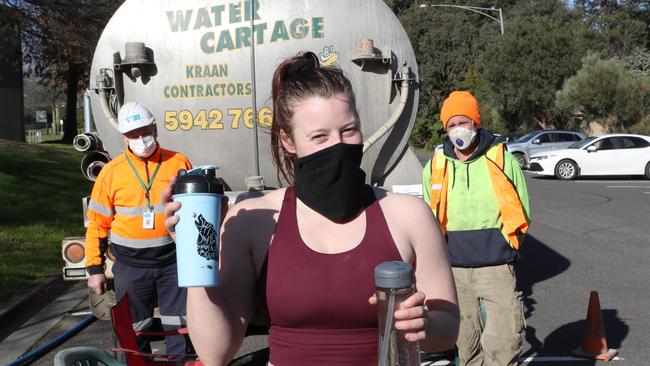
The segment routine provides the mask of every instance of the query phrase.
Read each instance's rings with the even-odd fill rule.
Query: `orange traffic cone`
[[[606,340],[605,331],[598,293],[597,291],[591,291],[590,296],[586,321],[586,331],[585,336],[582,342],[582,346],[572,352],[574,356],[592,359],[609,361],[619,353],[616,349],[609,349]]]

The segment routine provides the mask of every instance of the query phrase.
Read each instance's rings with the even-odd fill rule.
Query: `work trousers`
[[[525,326],[521,297],[521,293],[516,290],[516,277],[514,265],[510,264],[476,268],[464,268],[456,267],[452,268],[457,290],[461,318],[459,336],[457,344],[461,366],[506,366],[517,365],[522,346],[521,332]]]
[[[114,263],[112,268],[114,279],[116,297],[118,301],[128,292],[130,307],[133,320],[133,327],[135,331],[141,331],[149,329],[153,326],[154,307],[159,307],[161,324],[164,330],[171,330],[186,326],[186,288],[178,288],[176,263],[158,268],[143,268],[135,267],[122,263],[118,260]],[[194,353],[188,337],[183,335],[165,336],[166,353],[179,355]],[[139,342],[140,351],[150,353],[150,347],[148,341]]]

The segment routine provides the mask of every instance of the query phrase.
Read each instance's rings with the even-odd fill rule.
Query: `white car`
[[[643,175],[650,180],[650,136],[627,134],[611,134],[601,136],[593,137],[577,142],[565,149],[550,151],[531,156],[528,171],[541,175],[554,176],[562,180],[570,180],[579,176],[596,175]]]

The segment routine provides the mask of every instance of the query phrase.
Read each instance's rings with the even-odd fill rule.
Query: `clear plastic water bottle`
[[[420,366],[420,355],[418,343],[409,341],[405,338],[406,332],[395,329],[394,313],[406,299],[415,293],[413,281],[413,269],[410,264],[398,261],[380,263],[374,270],[378,311],[379,331],[379,366]]]

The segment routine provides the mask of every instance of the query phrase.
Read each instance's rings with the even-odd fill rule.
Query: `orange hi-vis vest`
[[[518,251],[520,246],[520,234],[526,234],[528,226],[522,203],[515,187],[504,171],[505,149],[504,144],[496,144],[489,148],[485,155],[489,174],[495,195],[498,201],[501,218],[503,222],[502,233],[512,248]],[[443,151],[439,151],[431,159],[431,165],[430,187],[432,187],[430,197],[430,207],[438,219],[442,232],[446,235],[447,217],[447,195],[448,183],[447,160],[444,155]]]
[[[90,274],[103,273],[104,258],[108,239],[113,246],[125,248],[132,253],[152,253],[174,243],[164,224],[164,206],[160,199],[162,191],[167,188],[179,169],[191,169],[191,164],[185,155],[158,147],[153,156],[143,160],[134,155],[128,148],[102,168],[98,177],[94,184],[88,207],[87,215],[89,220],[86,235],[86,266]],[[153,228],[148,228],[143,226],[143,216],[146,211],[153,211]],[[148,195],[138,179],[146,185],[152,180]]]

